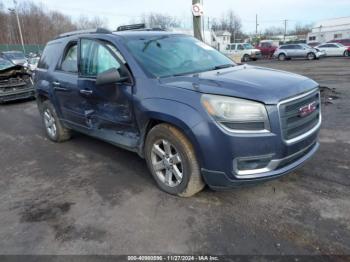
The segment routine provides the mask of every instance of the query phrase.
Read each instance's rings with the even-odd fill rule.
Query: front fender
[[[198,142],[192,131],[192,128],[197,125],[201,122],[204,121],[204,117],[198,110],[191,106],[181,102],[173,100],[158,98],[149,98],[143,100],[140,105],[138,112],[136,112],[139,126],[140,127],[143,139],[141,143],[141,147],[143,150],[143,145],[146,138],[147,132],[147,126],[150,121],[158,121],[168,123],[180,129],[186,136],[189,139],[193,146],[200,164],[202,163],[202,154],[199,149]]]

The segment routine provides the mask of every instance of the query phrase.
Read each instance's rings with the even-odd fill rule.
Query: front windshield
[[[254,49],[254,48],[251,44],[245,43],[247,44],[243,44],[245,50],[246,49]]]
[[[4,70],[8,68],[10,68],[14,66],[10,61],[0,58],[0,70]]]
[[[10,59],[25,59],[25,57],[23,53],[19,52],[15,52],[11,53],[6,53],[6,56]]]
[[[213,48],[199,41],[192,37],[186,36],[162,36],[145,39],[132,39],[128,41],[127,46],[144,70],[156,77],[165,77],[195,73],[197,73],[236,65],[234,63],[234,62]]]
[[[344,47],[344,45],[340,43],[337,43],[338,46],[343,47]]]

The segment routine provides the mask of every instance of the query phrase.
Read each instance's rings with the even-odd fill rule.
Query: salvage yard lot
[[[274,61],[251,62],[251,64],[299,73],[307,76],[330,88],[336,88],[336,92],[327,92],[332,104],[323,105],[323,116],[324,120],[320,137],[321,147],[315,157],[299,170],[278,180],[251,187],[239,188],[224,192],[214,192],[208,189],[189,199],[177,198],[161,192],[156,186],[143,160],[134,154],[97,140],[78,134],[70,141],[62,144],[54,144],[47,139],[34,101],[13,103],[0,106],[0,237],[0,254],[199,254],[350,254],[350,58],[328,58],[317,61],[294,60],[282,62]]]

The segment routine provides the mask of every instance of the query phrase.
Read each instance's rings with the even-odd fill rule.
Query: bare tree
[[[148,27],[155,28],[157,27],[164,28],[179,27],[180,25],[180,21],[175,17],[165,15],[158,13],[150,13],[146,14],[143,14],[141,17],[140,21],[141,23],[145,23]]]
[[[282,27],[271,26],[271,27],[266,28],[263,34],[263,35],[267,36],[271,36],[282,35],[284,34],[284,28]]]
[[[313,25],[311,24],[304,24],[304,25],[300,23],[297,23],[294,28],[294,29],[290,31],[290,34],[295,35],[306,35],[310,32],[311,32]]]
[[[212,30],[217,31],[227,31],[231,33],[231,42],[234,42],[236,39],[244,37],[244,35],[242,32],[242,23],[240,17],[235,14],[233,10],[230,10],[223,14],[220,20],[214,19],[212,23]]]
[[[76,25],[79,30],[85,29],[98,28],[103,27],[107,27],[107,22],[106,20],[96,16],[96,17],[91,18],[81,15],[78,20],[77,19]]]
[[[21,24],[24,41],[25,44],[36,44],[40,45],[44,44],[58,35],[62,33],[78,29],[105,27],[107,23],[107,21],[98,17],[89,18],[81,16],[76,22],[73,22],[71,17],[57,11],[50,11],[42,4],[38,4],[28,1],[21,1],[17,8],[19,19]],[[2,1],[0,0],[0,44],[19,44],[19,35],[18,28],[14,13],[5,9]]]

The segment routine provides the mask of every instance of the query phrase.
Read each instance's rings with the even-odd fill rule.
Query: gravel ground
[[[83,135],[76,135],[71,141],[61,144],[52,143],[45,137],[41,121],[34,101],[18,102],[0,106],[0,176],[0,254],[197,254],[201,253],[220,254],[350,254],[350,85],[350,58],[330,58],[317,61],[296,60],[283,62],[271,61],[252,62],[251,64],[295,72],[311,77],[324,86],[336,88],[336,92],[327,92],[332,101],[323,107],[324,121],[320,137],[321,148],[314,158],[298,171],[281,179],[251,187],[240,188],[225,192],[214,192],[208,189],[189,199],[173,197],[158,190],[143,161],[137,155]]]

